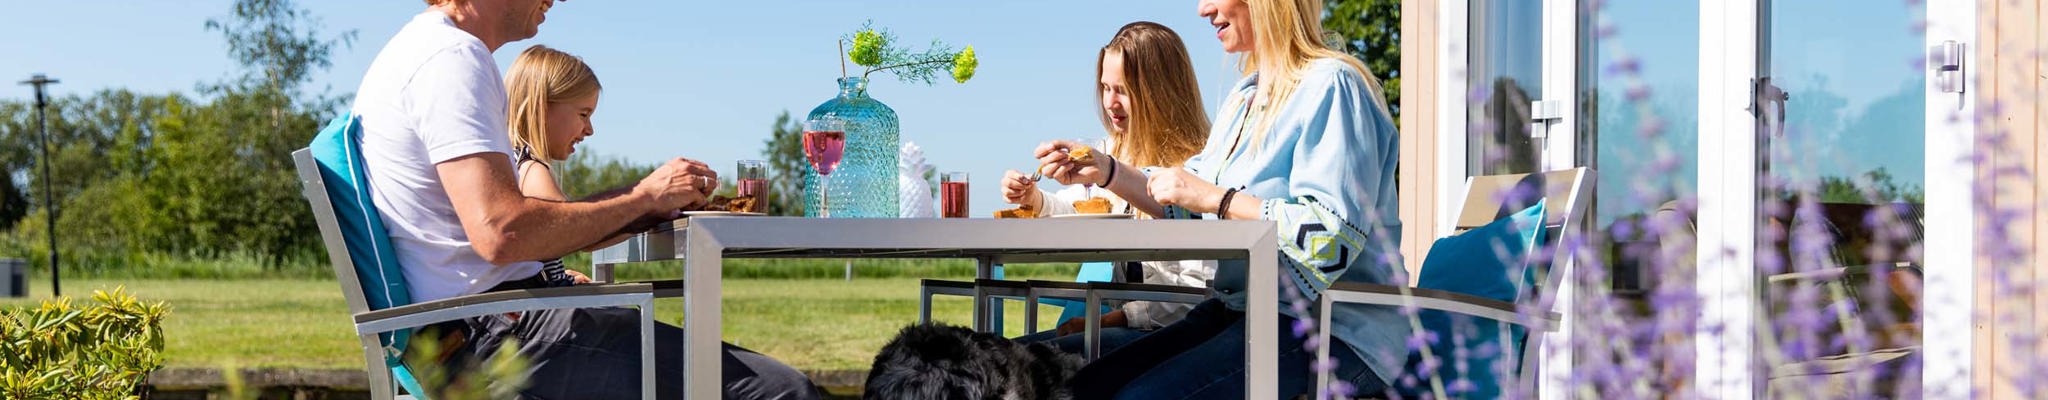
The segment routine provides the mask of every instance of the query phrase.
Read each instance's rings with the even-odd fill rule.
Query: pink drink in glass
[[[803,135],[802,146],[808,161],[821,175],[830,175],[840,162],[843,155],[846,134],[842,131],[805,131]]]
[[[736,195],[739,197],[757,197],[762,195],[766,191],[767,183],[766,179],[741,179],[738,184]]]

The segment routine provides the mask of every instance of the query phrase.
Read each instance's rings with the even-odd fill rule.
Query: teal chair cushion
[[[359,121],[352,113],[345,113],[330,121],[315,137],[309,147],[319,167],[345,243],[370,308],[374,310],[410,304],[412,300],[386,229],[367,186],[367,176],[360,147],[362,133]]]
[[[1533,206],[1484,226],[1436,241],[1425,257],[1416,287],[1461,293],[1514,303],[1533,282],[1535,275],[1528,258],[1542,240],[1546,209],[1540,201]],[[1422,371],[1423,361],[1420,351],[1411,353],[1401,381],[1391,385],[1404,395],[1419,397],[1428,391],[1430,374],[1439,375],[1448,391],[1436,397],[1481,399],[1502,398],[1499,372],[1517,370],[1520,366],[1502,364],[1509,354],[1516,354],[1527,332],[1518,326],[1508,325],[1508,338],[1503,342],[1500,322],[1434,310],[1420,310],[1417,315],[1428,337],[1429,348],[1440,361],[1434,371]]]
[[[1088,262],[1082,263],[1075,279],[1076,282],[1110,282],[1114,281],[1115,263],[1105,262]],[[1081,307],[1082,302],[1059,299],[1045,299],[1041,298],[1039,303],[1063,307],[1063,311],[1056,321],[1063,322],[1084,316],[1085,308]],[[1112,312],[1114,308],[1106,306],[1101,307],[1103,313]]]
[[[371,309],[382,309],[409,304],[413,301],[386,229],[367,185],[367,174],[360,145],[362,134],[359,118],[350,113],[344,113],[330,121],[315,137],[308,147],[319,169],[340,230],[365,298]],[[410,336],[410,329],[379,334],[386,351],[386,365],[392,370],[395,380],[409,392],[423,399],[421,387],[401,358]]]

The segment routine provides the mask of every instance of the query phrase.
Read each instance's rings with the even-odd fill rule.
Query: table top
[[[833,219],[789,217],[700,216],[672,221],[621,243],[593,252],[594,263],[613,264],[684,259],[691,236],[715,242],[726,258],[982,258],[999,263],[1172,260],[1195,259],[1244,259],[1256,243],[1276,243],[1273,223],[1257,221],[1177,220],[916,218],[894,219]]]

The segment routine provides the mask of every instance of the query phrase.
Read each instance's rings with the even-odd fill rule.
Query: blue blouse
[[[1386,285],[1405,284],[1407,278],[1399,251],[1400,225],[1395,174],[1398,157],[1397,128],[1383,107],[1373,99],[1363,73],[1337,59],[1321,59],[1305,67],[1295,91],[1282,102],[1268,106],[1263,99],[1255,99],[1257,73],[1238,81],[1218,114],[1205,149],[1184,164],[1188,171],[1212,183],[1263,199],[1260,218],[1278,224],[1281,275],[1311,301],[1336,280]],[[1405,340],[1412,330],[1395,307],[1340,303],[1333,311],[1333,336],[1344,341],[1386,382],[1399,373],[1408,353]],[[1220,263],[1214,283],[1215,292],[1231,309],[1244,310],[1246,270],[1243,260]],[[1259,115],[1277,111],[1263,139],[1254,133]],[[1281,313],[1302,319],[1283,303]],[[1168,210],[1169,216],[1187,213],[1178,207]]]

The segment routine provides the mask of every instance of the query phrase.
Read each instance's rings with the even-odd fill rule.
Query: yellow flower
[[[959,54],[954,57],[952,74],[957,83],[964,83],[974,76],[978,65],[978,60],[972,45],[965,47]]]

